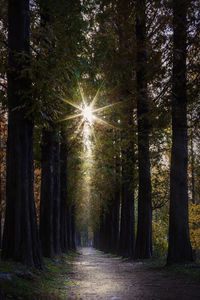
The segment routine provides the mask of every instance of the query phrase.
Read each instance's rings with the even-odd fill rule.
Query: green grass
[[[116,257],[120,258],[117,254],[108,253],[107,256],[110,258],[118,258]]]
[[[178,264],[167,266],[166,263],[166,259],[151,259],[149,260],[143,260],[144,264],[144,268],[147,268],[153,270],[158,270],[163,272],[171,277],[174,276],[177,278],[183,278],[189,281],[195,281],[200,283],[200,264],[199,262],[195,263],[182,264]]]
[[[104,254],[104,252],[100,250],[95,249],[96,252],[100,254]]]
[[[45,297],[45,299],[60,299],[58,300],[66,299],[70,292],[72,287],[76,285],[76,283],[69,280],[69,275],[72,272],[70,264],[74,257],[79,254],[73,252],[69,255],[65,255],[61,258],[58,258],[59,262],[57,263],[50,259],[45,259],[45,265],[46,269],[45,271],[37,270],[29,270],[31,273],[31,278],[24,276],[23,278],[16,275],[14,271],[18,270],[23,271],[27,271],[27,268],[22,265],[18,263],[10,262],[0,262],[0,272],[4,273],[8,273],[12,275],[12,280],[0,280],[0,284],[5,295],[15,299],[28,299],[30,300],[30,296],[41,297]]]

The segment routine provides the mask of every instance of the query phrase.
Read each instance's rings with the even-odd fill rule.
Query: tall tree
[[[31,91],[31,84],[29,68],[30,66],[30,21],[29,0],[8,0],[8,36],[9,58],[8,85],[8,107],[9,111],[8,120],[8,136],[7,159],[7,197],[5,223],[3,239],[3,244],[2,257],[4,260],[11,259],[33,267],[41,268],[43,264],[42,259],[37,227],[35,207],[33,193],[33,121],[28,117],[30,107],[32,102]]]
[[[172,84],[172,139],[171,160],[170,183],[170,208],[169,231],[169,244],[167,260],[168,264],[189,261],[193,260],[192,250],[189,237],[188,216],[188,181],[187,177],[188,157],[188,153],[187,116],[187,107],[186,84],[186,57],[187,53],[186,49],[187,31],[187,18],[188,0],[173,0],[173,65]]]
[[[121,199],[121,218],[120,227],[119,250],[120,254],[127,257],[133,257],[135,245],[135,228],[134,205],[134,142],[133,119],[133,103],[134,99],[131,92],[133,89],[133,59],[134,55],[133,53],[134,27],[132,17],[134,7],[132,0],[127,0],[123,2],[118,1],[117,8],[117,18],[116,23],[119,42],[119,58],[120,70],[119,87],[120,99],[123,103],[123,114],[121,117],[122,128],[121,141],[121,170],[122,168],[121,177],[122,184]]]
[[[0,120],[0,205],[1,207],[2,197],[2,180],[1,175],[2,177],[1,173],[2,175],[2,150],[1,143],[2,145],[1,138],[1,129],[2,131],[1,124],[1,117]],[[0,249],[2,245],[2,220],[1,211],[0,213]]]
[[[42,248],[42,252],[44,256],[48,257],[52,257],[55,255],[54,248],[54,226],[53,222],[54,206],[54,151],[54,133],[52,128],[48,129],[50,130],[44,129],[43,131],[42,142],[41,146],[42,146],[42,160],[41,164],[42,168],[41,181],[41,187],[40,210],[40,236]]]
[[[60,139],[59,132],[57,132],[57,133],[54,137],[54,142],[53,140],[54,148],[53,167],[54,173],[53,178],[54,182],[53,199],[53,226],[54,236],[53,241],[54,247],[54,251],[56,255],[61,255],[60,231],[60,213],[61,215],[60,208],[60,201],[61,203],[60,194],[60,167]]]
[[[67,253],[68,251],[68,219],[69,213],[68,215],[67,196],[67,154],[68,156],[67,140],[66,129],[64,125],[61,131],[61,142],[60,155],[61,159],[60,172],[60,178],[61,204],[60,209],[61,215],[60,228],[61,248],[62,252]]]
[[[137,111],[138,133],[138,153],[139,175],[138,209],[138,217],[137,234],[135,254],[136,258],[149,258],[152,254],[152,214],[151,191],[150,159],[149,148],[149,109],[147,87],[147,56],[146,33],[146,0],[136,0],[136,29],[137,51],[137,71],[136,69],[137,77]]]

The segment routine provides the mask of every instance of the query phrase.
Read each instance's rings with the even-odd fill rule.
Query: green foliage
[[[200,204],[192,204],[192,202],[189,206],[189,216],[190,234],[192,246],[193,249],[198,251],[199,253],[200,251]]]
[[[168,225],[165,221],[160,219],[160,220],[152,222],[152,227],[153,245],[153,255],[156,257],[166,257],[167,253],[168,245],[168,238],[167,234],[168,230]]]
[[[58,262],[53,261],[49,259],[45,259],[46,271],[33,270],[29,270],[31,274],[27,276],[17,276],[15,272],[17,270],[25,273],[26,275],[27,269],[20,264],[12,262],[1,262],[0,267],[0,272],[11,274],[13,280],[1,280],[1,286],[5,294],[16,299],[18,298],[23,299],[30,299],[30,297],[41,297],[57,299],[65,299],[68,297],[71,290],[71,287],[76,285],[76,283],[71,281],[70,280],[68,275],[70,274],[71,270],[70,262],[73,258],[75,254],[73,253],[69,255],[64,255],[63,258],[58,258]]]

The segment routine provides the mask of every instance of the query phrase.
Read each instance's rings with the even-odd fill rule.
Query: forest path
[[[194,283],[190,283],[183,279],[172,278],[160,271],[146,269],[142,263],[136,262],[125,262],[118,258],[111,258],[105,254],[99,253],[92,248],[82,248],[80,256],[76,257],[73,263],[74,273],[71,279],[77,283],[77,287],[73,287],[71,294],[67,299],[92,300],[100,299],[107,300],[131,300],[135,299],[140,300],[200,300],[200,285]]]

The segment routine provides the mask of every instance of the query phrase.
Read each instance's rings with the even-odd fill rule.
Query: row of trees
[[[197,37],[198,33],[197,10],[198,3],[194,1],[175,1],[171,2],[139,0],[134,1],[130,0],[74,1],[47,1],[5,0],[0,4],[2,9],[1,20],[1,93],[2,107],[8,108],[8,121],[6,209],[2,253],[3,259],[12,259],[37,268],[43,267],[42,256],[53,257],[76,247],[80,239],[78,233],[94,232],[94,245],[103,250],[134,258],[148,258],[152,256],[152,232],[154,238],[156,225],[166,218],[169,197],[170,199],[169,244],[168,263],[188,261],[194,260],[190,243],[188,221],[188,193],[187,172],[188,156],[187,149],[188,139],[187,134],[189,125],[191,179],[191,197],[193,202],[197,201],[199,196],[197,180],[199,170],[197,166],[198,152],[198,137],[195,131],[198,127],[198,86]],[[81,107],[84,96],[78,90],[77,77],[85,89],[89,97],[103,81],[104,85],[98,93],[100,105],[118,104],[98,112],[103,120],[101,126],[84,119],[77,125],[77,118],[70,116],[68,121],[60,122],[73,113],[72,107]],[[90,156],[87,156],[89,135],[84,141],[84,129],[95,130],[95,138],[90,140]],[[106,127],[104,118],[112,119],[112,126]],[[169,162],[171,156],[171,169],[169,177]],[[64,101],[73,103],[69,108]],[[1,128],[1,135],[7,131]]]
[[[106,42],[105,38],[113,38],[108,47],[114,57],[110,58],[110,53],[106,54],[100,67],[101,73],[110,88],[118,84],[117,94],[111,90],[107,97],[116,97],[123,102],[123,116],[119,116],[122,130],[119,139],[114,133],[112,145],[119,145],[111,154],[115,159],[109,165],[108,158],[103,150],[101,157],[116,178],[116,182],[110,182],[114,192],[109,195],[102,194],[102,187],[96,182],[96,191],[104,201],[100,201],[92,214],[99,215],[99,222],[95,222],[96,230],[94,241],[96,247],[109,252],[114,252],[127,257],[140,258],[148,258],[152,256],[152,207],[154,210],[153,223],[159,220],[160,208],[167,214],[165,207],[170,199],[169,219],[169,232],[163,233],[165,240],[169,239],[168,254],[167,259],[168,263],[192,261],[193,255],[190,242],[188,218],[188,123],[190,105],[198,112],[198,89],[196,85],[199,77],[195,71],[197,50],[195,40],[196,32],[198,25],[194,20],[194,16],[197,12],[196,3],[187,1],[175,1],[165,4],[161,1],[123,1],[123,5],[113,0],[102,4],[98,17],[100,25],[100,31],[94,37],[94,41],[101,38],[98,47],[105,46]],[[170,159],[171,163],[169,176],[168,168],[169,148],[171,148]],[[186,49],[193,49],[195,55],[192,59]],[[170,124],[172,120],[172,136],[170,137]],[[138,200],[135,204],[136,212],[134,208],[134,200],[137,196]],[[193,116],[193,123],[199,119]],[[95,172],[100,169],[97,163]],[[190,65],[185,66],[188,58]],[[95,157],[98,161],[99,150]],[[121,69],[113,75],[114,71],[119,70],[118,64]],[[167,184],[170,178],[170,190]],[[119,182],[121,182],[121,190],[119,190]],[[137,233],[135,238],[135,223]],[[152,167],[150,171],[150,159]],[[166,184],[162,184],[163,178]],[[154,230],[159,228],[153,226]],[[116,161],[120,162],[120,167]],[[156,198],[156,188],[158,193]],[[135,212],[137,217],[135,221]]]
[[[2,105],[8,106],[8,128],[6,174],[6,206],[2,250],[2,260],[11,259],[36,268],[43,268],[43,256],[52,258],[76,249],[75,240],[77,236],[75,230],[75,206],[68,198],[68,157],[73,146],[68,143],[66,123],[57,123],[67,112],[61,102],[60,98],[67,93],[71,93],[70,88],[73,89],[74,81],[73,71],[78,63],[73,61],[79,51],[76,40],[81,40],[81,29],[84,25],[81,15],[81,7],[79,1],[70,2],[66,4],[65,1],[36,1],[31,3],[27,0],[20,0],[16,1],[3,1],[2,8],[8,8],[8,14],[2,14],[1,25],[2,41],[6,47],[2,50],[4,60],[2,62]],[[37,212],[35,207],[34,192],[34,164],[35,170],[39,170],[40,199],[36,198]],[[8,64],[6,61],[7,55],[8,48]],[[74,33],[73,39],[70,30]],[[4,100],[7,95],[8,101]],[[67,84],[63,84],[67,79]],[[6,41],[8,36],[8,45]]]

